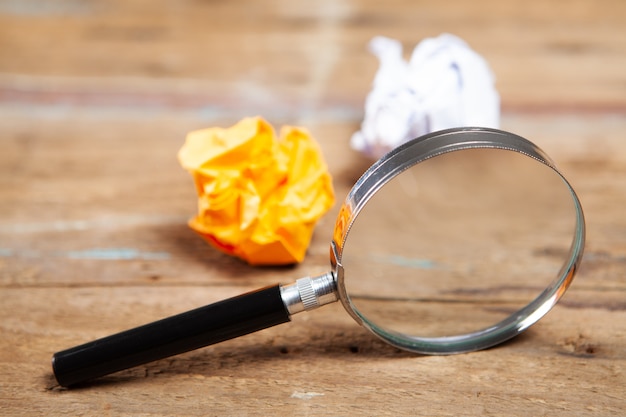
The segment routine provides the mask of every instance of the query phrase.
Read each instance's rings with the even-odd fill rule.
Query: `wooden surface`
[[[324,1],[222,2],[185,1],[149,2],[50,0],[34,2],[2,0],[0,12],[0,414],[10,416],[112,415],[131,416],[254,415],[625,415],[626,353],[626,56],[626,4],[622,0],[425,2]],[[320,221],[305,262],[293,268],[253,268],[213,251],[187,228],[186,221],[196,211],[193,185],[174,157],[187,131],[201,127],[230,124],[245,116],[261,114],[274,124],[304,124],[320,140],[340,200],[368,163],[349,149],[348,139],[360,124],[364,99],[377,66],[365,45],[374,34],[397,37],[409,48],[423,38],[444,32],[459,34],[488,60],[497,76],[503,107],[502,127],[533,140],[551,155],[577,190],[584,205],[588,226],[587,248],[581,270],[562,302],[542,321],[514,341],[486,351],[444,357],[412,355],[388,346],[357,326],[338,304],[294,317],[292,323],[110,376],[81,389],[65,390],[55,384],[49,364],[53,352],[136,325],[269,284],[327,271],[329,243],[337,207]]]

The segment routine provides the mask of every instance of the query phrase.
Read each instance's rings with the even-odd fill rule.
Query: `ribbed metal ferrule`
[[[281,286],[281,296],[289,314],[293,314],[304,311],[308,311],[329,303],[337,301],[336,283],[332,271],[317,277],[307,277],[299,279],[294,283],[289,285]]]

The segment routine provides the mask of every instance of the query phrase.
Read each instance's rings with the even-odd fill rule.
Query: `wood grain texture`
[[[224,415],[623,415],[626,355],[626,146],[626,3],[617,0],[554,2],[538,1],[391,1],[382,6],[374,1],[270,2],[167,1],[149,2],[46,0],[37,3],[0,0],[0,360],[0,414],[9,416],[60,415],[163,416]],[[423,37],[451,31],[468,41],[494,68],[503,105],[502,127],[532,140],[550,154],[575,187],[584,207],[588,225],[587,248],[580,272],[565,297],[549,315],[523,335],[497,348],[469,354],[439,357],[413,355],[388,346],[357,325],[338,304],[294,317],[291,323],[113,375],[78,390],[59,389],[52,378],[49,358],[57,350],[262,286],[327,271],[328,247],[338,206],[320,221],[304,263],[291,268],[253,268],[211,249],[188,229],[185,222],[196,211],[193,184],[175,159],[187,131],[212,125],[227,125],[245,116],[261,114],[273,123],[305,124],[319,141],[333,176],[337,196],[341,200],[369,163],[349,149],[348,138],[357,129],[377,62],[366,51],[367,40],[379,34],[397,37],[410,49]],[[542,256],[559,256],[546,248]]]

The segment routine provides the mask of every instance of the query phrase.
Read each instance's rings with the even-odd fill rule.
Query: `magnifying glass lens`
[[[342,259],[345,289],[353,310],[368,327],[375,327],[400,337],[440,338],[477,332],[495,325],[529,304],[557,277],[569,252],[576,223],[576,217],[571,195],[560,176],[551,168],[523,154],[501,149],[466,149],[436,156],[409,168],[394,178],[374,194],[355,219],[344,244]]]

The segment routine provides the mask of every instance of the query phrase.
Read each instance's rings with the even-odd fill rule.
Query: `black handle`
[[[280,287],[276,285],[218,302],[81,345],[54,354],[52,361],[53,370],[59,385],[66,387],[128,368],[223,341],[289,321],[290,317],[281,298]]]

